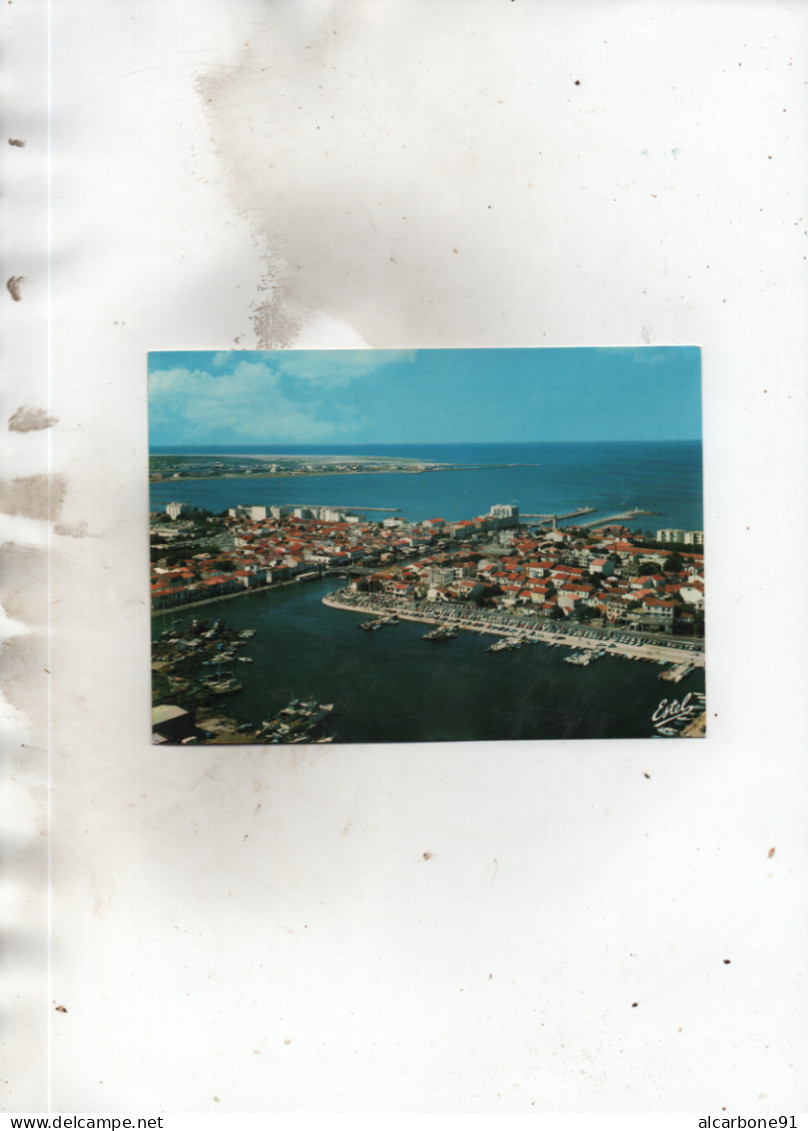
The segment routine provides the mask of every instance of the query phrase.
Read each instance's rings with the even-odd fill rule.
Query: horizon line
[[[464,446],[524,445],[531,444],[541,445],[574,444],[588,445],[595,444],[691,443],[703,443],[703,437],[667,437],[662,438],[605,439],[587,440],[519,440],[461,441],[419,440],[383,441],[367,440],[351,443],[334,441],[333,446],[343,447],[362,446],[389,447],[412,446]],[[329,447],[329,443],[313,441],[232,441],[223,443],[209,441],[202,443],[175,443],[176,447],[267,447],[273,445],[284,447],[303,446]],[[168,444],[149,442],[149,450],[159,447],[166,448],[172,446]]]

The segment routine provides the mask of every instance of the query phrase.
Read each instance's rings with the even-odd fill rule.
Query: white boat
[[[230,678],[209,685],[210,691],[216,695],[221,695],[239,692],[242,690],[242,685],[234,678]]]

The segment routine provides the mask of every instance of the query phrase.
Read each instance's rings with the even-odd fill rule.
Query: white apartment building
[[[676,529],[665,529],[656,531],[656,540],[665,543],[676,542],[688,545],[696,545],[700,546],[704,544],[704,538],[703,531],[687,531]]]

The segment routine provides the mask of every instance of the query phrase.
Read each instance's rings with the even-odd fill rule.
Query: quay
[[[682,641],[668,642],[645,639],[634,633],[615,633],[614,637],[604,630],[599,632],[583,625],[564,626],[556,622],[541,624],[522,624],[515,618],[494,619],[497,614],[482,612],[476,609],[453,611],[438,603],[431,603],[430,607],[413,608],[376,594],[355,595],[351,590],[343,589],[323,596],[322,603],[326,606],[364,615],[388,616],[394,614],[400,619],[424,624],[445,625],[479,634],[488,634],[518,640],[525,643],[541,643],[590,650],[595,654],[603,650],[606,656],[620,656],[630,660],[642,660],[659,664],[671,663],[681,665],[683,661]],[[685,644],[687,663],[694,668],[703,668],[705,661],[703,641]],[[631,635],[631,641],[617,641],[618,636]]]

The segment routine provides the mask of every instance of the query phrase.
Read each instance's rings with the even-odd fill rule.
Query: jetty
[[[680,663],[671,668],[660,673],[658,678],[665,681],[674,682],[678,683],[694,670],[693,665],[689,663]]]
[[[584,515],[595,513],[597,508],[589,506],[582,506],[572,511],[561,514],[552,514],[520,513],[520,519],[541,520],[545,522],[550,522],[554,520],[559,521]]]
[[[557,522],[578,518],[582,516],[596,513],[597,508],[589,506],[583,506],[574,510],[560,514],[535,514],[523,512],[519,515],[520,521],[525,519],[532,520],[537,520],[542,524]],[[623,520],[632,520],[642,516],[655,516],[659,513],[636,507],[621,513],[597,518],[577,524],[583,528],[590,527],[595,527]]]
[[[621,513],[595,519],[588,522],[579,524],[581,527],[598,527],[610,523],[625,520],[632,520],[642,516],[658,516],[659,512],[652,511],[636,507]]]

